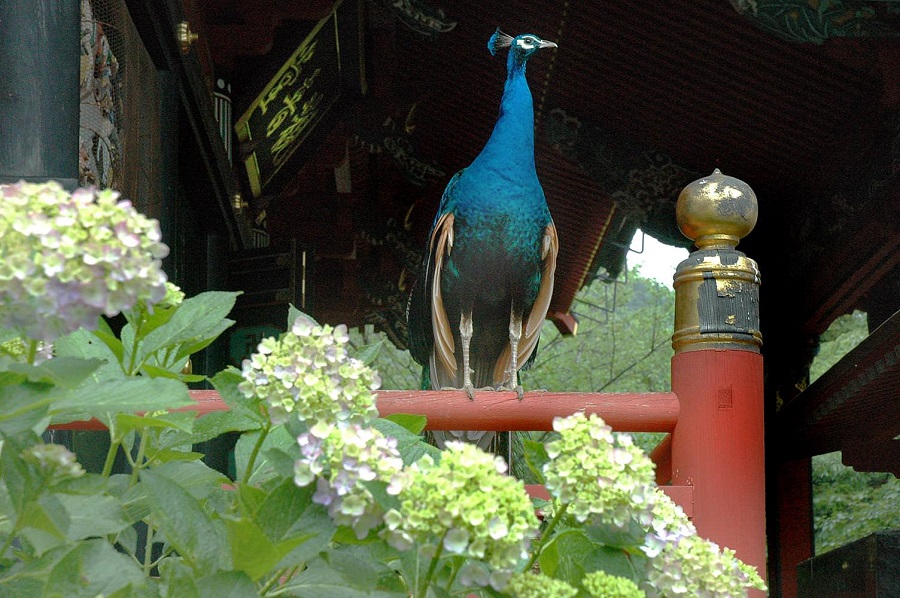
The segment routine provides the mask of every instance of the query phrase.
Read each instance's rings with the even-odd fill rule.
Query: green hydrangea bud
[[[550,460],[543,467],[547,489],[553,498],[550,508],[551,514],[563,504],[568,505],[568,511],[579,522],[591,521],[623,528],[634,518],[642,525],[650,524],[655,492],[654,466],[652,462],[633,442],[628,434],[615,435],[598,415],[587,416],[580,412],[568,417],[554,419],[553,426],[559,437],[547,443],[546,448]]]
[[[263,340],[253,355],[242,363],[243,380],[238,388],[247,398],[265,401],[272,424],[283,424],[292,412],[307,425],[312,433],[320,438],[325,438],[335,425],[359,424],[363,425],[378,417],[374,392],[380,385],[381,381],[377,373],[357,359],[350,357],[347,351],[349,337],[346,326],[320,326],[306,316],[299,316],[290,330],[278,339],[270,337]]]
[[[525,573],[518,573],[513,575],[504,593],[517,598],[574,598],[578,593],[577,589],[562,580],[555,579],[541,574]]]
[[[52,483],[82,476],[86,472],[77,461],[75,454],[64,447],[56,444],[37,444],[23,451],[22,458],[26,461],[36,466],[41,472],[41,476]]]
[[[582,584],[586,592],[593,598],[645,598],[646,595],[632,580],[617,576],[611,575],[603,571],[595,571],[585,575],[582,581]]]
[[[445,554],[458,555],[487,564],[493,572],[490,578],[481,579],[482,583],[489,583],[497,589],[504,587],[512,570],[526,557],[529,544],[536,532],[538,522],[533,507],[521,481],[506,475],[506,464],[502,459],[486,453],[473,445],[449,441],[438,464],[427,455],[407,469],[403,492],[399,495],[401,506],[398,512],[386,515],[385,539],[399,549],[408,549],[412,544],[441,546]]]

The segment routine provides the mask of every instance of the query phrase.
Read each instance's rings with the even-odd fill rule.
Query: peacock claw
[[[522,386],[520,385],[516,385],[516,387],[512,389],[512,390],[516,392],[519,401],[520,401],[524,399],[524,390]]]

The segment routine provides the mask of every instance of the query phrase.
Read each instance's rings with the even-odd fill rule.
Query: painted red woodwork
[[[794,598],[798,596],[798,587],[797,564],[814,556],[812,508],[811,458],[779,463],[776,494],[778,503],[775,515],[777,519],[776,526],[778,537],[778,555],[771,555],[775,561],[772,565],[777,568],[780,580],[782,598]]]
[[[382,416],[394,413],[415,413],[427,416],[429,429],[444,430],[462,429],[475,430],[551,430],[553,417],[570,415],[578,411],[598,414],[616,431],[667,432],[673,430],[679,415],[678,398],[672,393],[553,393],[537,391],[527,392],[520,402],[514,392],[476,392],[475,400],[470,400],[462,391],[381,391],[378,396],[378,409]]]
[[[673,393],[551,393],[539,391],[528,392],[520,402],[513,392],[476,391],[476,397],[473,402],[462,391],[379,391],[377,404],[381,417],[398,413],[414,413],[424,415],[428,418],[428,429],[445,430],[459,429],[482,430],[514,430],[545,431],[552,430],[553,417],[570,415],[578,411],[599,414],[615,431],[644,432],[669,432],[674,428],[679,416],[679,401]],[[178,410],[197,412],[198,416],[228,408],[215,390],[191,390],[190,394],[195,404]],[[97,419],[50,426],[54,429],[83,430],[101,430],[106,428]]]
[[[670,483],[672,478],[672,435],[668,434],[663,439],[651,452],[649,456],[656,465],[655,478],[657,485],[662,486]]]
[[[678,353],[672,359],[672,386],[679,399],[680,416],[672,436],[672,485],[693,487],[694,523],[700,535],[734,550],[741,560],[756,567],[762,576],[766,570],[764,437],[763,420],[763,360],[760,354],[748,351],[720,350],[703,350]],[[763,596],[762,592],[753,591],[750,595]]]

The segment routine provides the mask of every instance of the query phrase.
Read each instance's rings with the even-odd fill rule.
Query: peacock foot
[[[476,389],[473,385],[469,384],[470,385],[465,385],[461,388],[451,387],[441,387],[441,390],[464,391],[470,400],[474,400],[474,395],[475,391],[494,391],[498,389],[491,387],[484,387]]]
[[[524,389],[521,385],[511,386],[507,386],[503,384],[499,384],[492,389],[499,391],[511,391],[516,393],[519,401],[523,400],[524,396]]]

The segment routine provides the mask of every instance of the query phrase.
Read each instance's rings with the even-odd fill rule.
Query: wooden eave
[[[900,311],[898,311],[855,348],[781,410],[777,416],[776,426],[777,452],[783,460],[803,458],[835,451],[843,451],[844,463],[862,471],[890,471],[900,478],[900,369]]]

